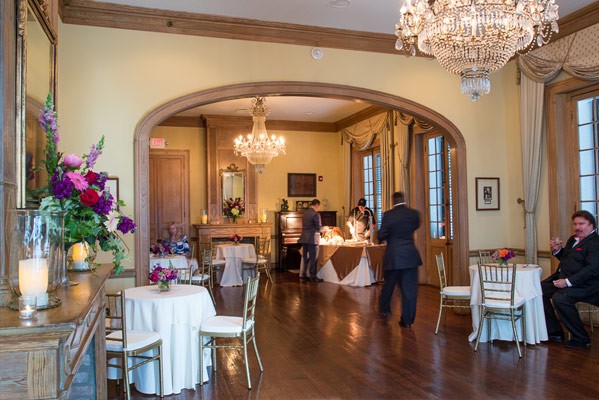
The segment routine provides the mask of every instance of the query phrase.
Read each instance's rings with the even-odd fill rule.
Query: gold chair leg
[[[163,355],[162,346],[161,344],[158,348],[159,356],[158,360],[159,364],[159,372],[160,392],[160,398],[164,398],[164,389],[163,368],[163,361],[162,359]]]
[[[478,329],[476,342],[475,345],[475,352],[477,351],[480,340],[480,337],[482,333],[482,330],[484,322],[484,316],[483,311],[484,311],[481,307],[480,312],[480,316]]]
[[[248,358],[247,353],[247,341],[246,334],[244,334],[242,339],[243,341],[243,346],[245,365],[246,373],[247,377],[248,389],[251,389],[251,384],[250,371]]]
[[[522,353],[521,351],[519,342],[516,328],[515,321],[514,311],[512,309],[511,314],[511,320],[513,333],[516,344],[517,349],[519,357],[520,358],[522,357]]]
[[[435,334],[436,336],[438,333],[439,326],[440,324],[441,316],[443,309],[443,297],[441,296],[439,309],[439,313],[436,327]]]

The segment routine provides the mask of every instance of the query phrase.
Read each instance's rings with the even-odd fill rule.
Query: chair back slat
[[[247,283],[244,304],[243,327],[245,331],[248,321],[254,322],[255,309],[257,301],[257,297],[259,282],[260,274],[258,273],[255,277],[249,278]]]
[[[479,250],[479,263],[484,264],[489,264],[493,262],[492,257],[492,253],[491,251],[483,250]]]
[[[516,276],[516,264],[507,265],[493,264],[486,264],[478,263],[480,285],[483,302],[491,300],[500,301],[509,301],[512,307],[514,304],[514,299]]]
[[[121,331],[121,339],[111,338],[112,341],[117,341],[122,343],[122,348],[127,349],[126,315],[125,310],[125,292],[124,290],[114,294],[106,294],[106,321],[107,319],[106,330],[108,334],[117,331]]]
[[[440,286],[440,290],[443,291],[444,288],[447,287],[447,282],[445,266],[443,253],[439,253],[441,254],[435,255],[438,273]]]

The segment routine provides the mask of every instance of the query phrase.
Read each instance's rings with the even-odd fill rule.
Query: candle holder
[[[96,254],[92,247],[86,242],[80,242],[72,245],[69,249],[67,255],[67,263],[69,271],[89,271],[95,269],[94,262]]]
[[[9,211],[7,224],[13,228],[8,232],[9,243],[8,250],[9,284],[15,298],[9,307],[14,310],[20,310],[19,297],[37,297],[37,310],[55,307],[61,304],[61,300],[53,295],[62,283],[63,251],[62,253],[63,237],[63,213],[21,209]]]
[[[201,213],[201,224],[207,224],[208,222],[208,217],[207,212],[204,208]]]
[[[19,299],[19,318],[21,319],[28,320],[37,319],[37,296],[20,296]]]

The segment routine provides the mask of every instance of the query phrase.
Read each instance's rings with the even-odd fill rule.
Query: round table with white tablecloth
[[[232,243],[227,243],[225,244],[220,244],[216,246],[216,259],[225,259],[226,263],[220,281],[220,285],[224,287],[229,286],[239,286],[243,285],[245,280],[242,276],[242,259],[256,258],[256,255],[254,245],[245,243],[234,244]]]
[[[541,283],[542,269],[535,265],[530,265],[518,264],[516,272],[515,295],[525,298],[526,326],[526,341],[530,344],[537,344],[548,339],[543,306]],[[476,340],[480,316],[480,305],[482,301],[482,296],[480,288],[478,265],[471,265],[469,268],[471,287],[471,303],[473,332],[469,336],[470,341]],[[501,340],[513,340],[513,334],[510,320],[491,320],[491,338]],[[485,342],[489,340],[485,326],[481,334],[480,342]],[[520,338],[522,334],[521,329],[521,323],[516,323],[517,332]]]
[[[217,314],[208,290],[201,286],[189,285],[172,285],[169,292],[159,292],[157,286],[148,286],[125,289],[127,326],[128,330],[142,330],[158,332],[163,342],[163,369],[164,395],[179,393],[184,389],[193,389],[200,379],[207,381],[209,376],[206,369],[202,373],[202,379],[199,372],[199,338],[198,333],[200,324],[207,319]],[[157,363],[149,363],[133,371],[133,378],[137,391],[148,394],[159,394],[157,377],[158,369]],[[204,366],[212,365],[209,349],[204,354]]]

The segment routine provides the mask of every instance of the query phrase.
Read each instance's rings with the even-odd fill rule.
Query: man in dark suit
[[[558,238],[550,240],[550,246],[554,256],[560,260],[557,271],[541,283],[542,288],[545,316],[549,339],[555,341],[563,341],[563,331],[556,314],[571,334],[571,339],[564,345],[568,348],[580,347],[585,348],[590,348],[590,339],[585,329],[575,306],[577,302],[585,302],[599,306],[599,238],[597,234],[595,218],[589,212],[580,210],[574,213],[572,217],[575,235],[569,238],[565,246],[561,248],[561,242]]]
[[[302,218],[302,232],[298,242],[302,245],[304,268],[304,273],[305,275],[309,264],[309,278],[311,282],[318,282],[319,280],[316,275],[317,273],[317,264],[318,246],[320,241],[321,217],[318,211],[320,207],[320,202],[317,198],[310,202],[310,207],[304,211]],[[308,279],[308,276],[302,275],[299,279]]]
[[[383,259],[384,280],[379,303],[379,313],[386,318],[391,314],[390,303],[395,286],[399,284],[401,293],[402,313],[399,324],[404,327],[410,328],[415,319],[418,287],[418,267],[422,264],[422,260],[414,242],[413,234],[420,225],[420,217],[417,211],[406,206],[403,192],[395,192],[393,196],[393,208],[384,213],[381,226],[377,236],[380,241],[385,241],[387,245]]]

